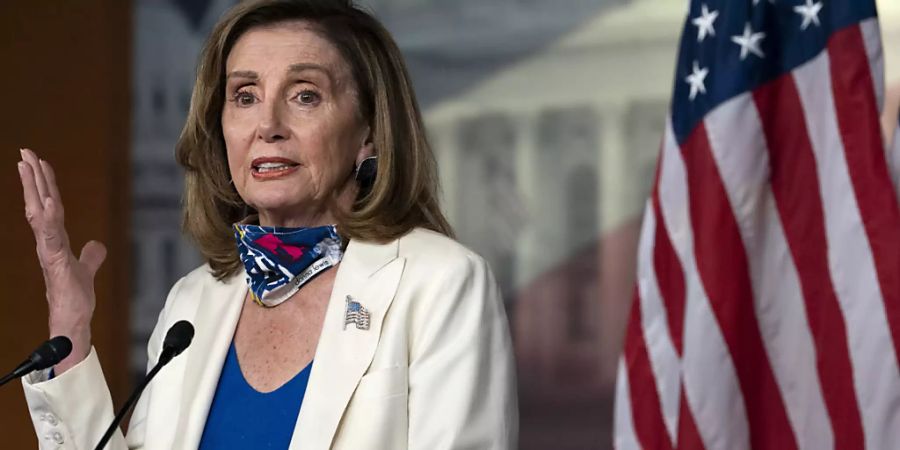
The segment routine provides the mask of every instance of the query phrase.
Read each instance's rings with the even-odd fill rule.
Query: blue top
[[[199,450],[260,449],[288,449],[308,383],[312,362],[289,381],[274,391],[267,393],[258,392],[248,384],[241,371],[233,342],[227,355],[199,446]]]

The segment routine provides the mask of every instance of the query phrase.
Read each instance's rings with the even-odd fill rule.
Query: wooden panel
[[[5,0],[0,3],[0,79],[2,86],[0,97],[0,207],[6,214],[2,239],[3,257],[0,261],[0,279],[6,288],[0,321],[0,372],[11,369],[47,336],[47,311],[43,282],[34,249],[34,241],[24,217],[20,183],[16,168],[20,147],[31,147],[55,166],[67,213],[67,227],[77,252],[88,239],[98,239],[109,247],[109,256],[100,271],[96,285],[98,299],[92,335],[117,405],[123,402],[130,386],[127,369],[129,277],[128,231],[130,159],[129,155],[131,2],[124,0],[51,0],[47,1]],[[11,383],[0,389],[0,427],[3,431],[2,448],[35,448],[36,441],[19,384]]]

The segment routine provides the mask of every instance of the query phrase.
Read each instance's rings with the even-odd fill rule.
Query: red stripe
[[[676,255],[667,231],[661,209],[659,194],[659,174],[663,161],[663,153],[661,151],[657,171],[656,181],[651,197],[653,212],[656,218],[655,240],[653,250],[653,267],[665,309],[670,336],[679,357],[683,355],[683,334],[686,288],[684,273],[679,260]]]
[[[687,402],[687,398],[683,384],[682,385],[680,395],[679,427],[678,434],[678,441],[677,448],[680,450],[704,450],[704,445],[691,412],[690,407]]]
[[[663,450],[669,450],[673,448],[663,420],[661,405],[642,330],[642,316],[638,291],[634,290],[632,308],[625,341],[625,358],[629,384],[630,400],[635,433],[642,447],[646,450],[656,449]]]
[[[861,29],[855,26],[835,33],[829,42],[828,50],[831,61],[832,86],[839,127],[844,146],[846,159],[856,198],[873,257],[894,345],[895,355],[900,366],[900,285],[900,211],[886,164],[873,78],[871,73]]]
[[[797,445],[770,363],[767,357],[755,312],[746,251],[711,150],[705,126],[702,122],[683,144],[682,150],[687,176],[690,214],[694,238],[694,250],[698,271],[734,365],[746,409],[751,445],[755,449],[795,449]]]
[[[677,352],[680,358],[683,351],[683,335],[685,300],[685,284],[683,270],[670,241],[663,219],[658,196],[654,195],[652,202],[656,221],[655,239],[653,255],[653,267],[665,309],[670,335]]]
[[[834,288],[829,269],[824,215],[815,157],[806,125],[803,107],[793,76],[786,75],[754,91],[754,96],[767,143],[771,169],[771,185],[787,242],[796,267],[805,303],[809,327],[816,349],[817,367],[823,395],[834,432],[835,448],[844,449],[864,448],[864,434],[853,383],[853,374],[847,338],[846,326]]]

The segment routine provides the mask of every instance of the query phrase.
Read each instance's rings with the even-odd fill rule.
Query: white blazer
[[[386,245],[351,241],[337,273],[303,404],[292,435],[290,449],[508,449],[517,447],[518,418],[513,353],[506,317],[496,282],[484,260],[451,239],[434,232],[418,229]],[[118,430],[107,449],[197,449],[226,355],[248,290],[243,273],[218,283],[205,265],[179,280],[172,289],[148,345],[150,364],[156,363],[166,330],[179,319],[192,322],[197,332],[190,347],[163,369],[143,393],[130,422],[127,438]],[[84,361],[49,381],[46,373],[35,373],[22,380],[41,449],[93,449],[113,417],[112,401],[95,350]],[[371,316],[368,331],[344,324],[347,295],[365,307]]]

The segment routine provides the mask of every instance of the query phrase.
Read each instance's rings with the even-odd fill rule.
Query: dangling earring
[[[355,169],[355,177],[359,185],[360,191],[360,198],[368,194],[374,184],[377,173],[377,156],[371,156],[364,159]]]

